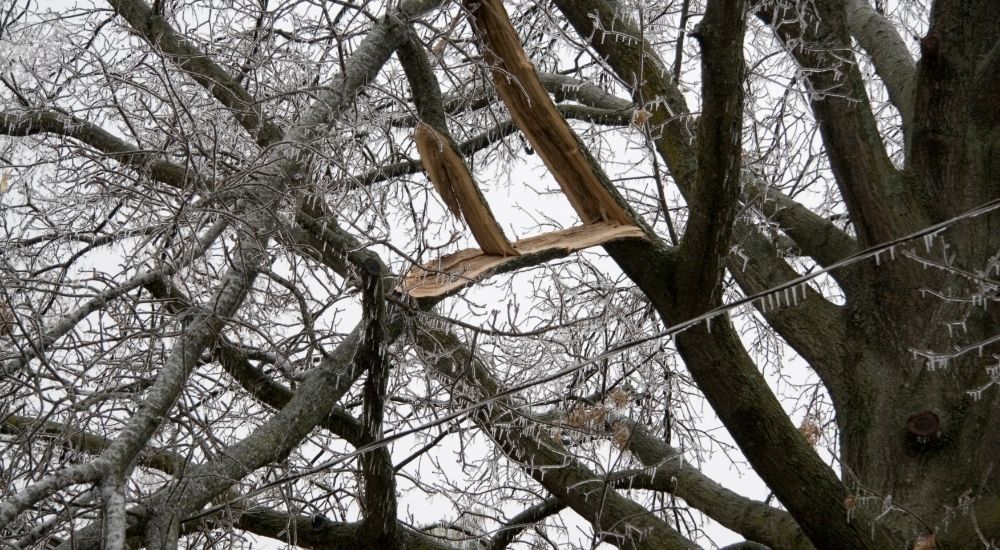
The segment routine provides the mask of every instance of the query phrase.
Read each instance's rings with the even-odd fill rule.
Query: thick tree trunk
[[[990,542],[1000,544],[1000,387],[977,391],[990,381],[989,367],[997,365],[1000,313],[992,302],[997,286],[1000,215],[992,211],[957,223],[936,236],[894,251],[898,260],[871,267],[864,279],[867,285],[849,302],[850,318],[846,339],[855,350],[843,363],[852,365],[856,400],[840,412],[844,478],[856,482],[859,494],[875,493],[906,511],[887,514],[885,520],[906,528],[911,536],[932,529],[941,548],[971,548]],[[923,203],[935,222],[949,220],[997,199],[1000,188],[1000,137],[995,69],[1000,28],[995,16],[995,1],[935,2],[929,31],[921,41],[921,59],[917,67],[913,121],[903,176],[909,190]]]
[[[839,412],[844,480],[853,490],[858,506],[872,507],[877,514],[891,503],[903,510],[888,513],[883,519],[911,537],[933,530],[944,548],[972,547],[980,537],[975,533],[977,525],[984,540],[1000,541],[1000,502],[998,498],[1000,453],[1000,402],[993,387],[977,397],[969,393],[987,382],[986,368],[997,363],[991,352],[997,348],[986,344],[980,357],[978,344],[995,335],[996,324],[977,305],[944,303],[926,291],[922,299],[916,281],[904,295],[896,284],[891,291],[878,287],[894,271],[915,271],[890,267],[872,274],[872,285],[851,305],[845,349],[853,350],[844,360],[855,383],[851,398]],[[946,359],[948,354],[969,346],[973,349],[963,355]],[[964,328],[955,323],[965,317]],[[951,282],[948,278],[937,276],[938,281]],[[928,349],[942,355],[929,355]]]

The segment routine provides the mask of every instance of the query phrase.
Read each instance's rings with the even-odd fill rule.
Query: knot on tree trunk
[[[942,439],[943,432],[941,419],[938,414],[933,411],[924,409],[913,413],[907,418],[906,427],[906,442],[909,449],[918,452],[930,450],[938,446]]]

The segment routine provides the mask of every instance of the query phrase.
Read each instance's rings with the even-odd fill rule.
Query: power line
[[[922,238],[930,237],[961,221],[974,218],[1000,208],[1000,197],[985,203],[946,220],[901,237],[866,248],[825,267],[740,299],[717,307],[697,316],[650,335],[614,346],[599,354],[544,376],[514,386],[435,420],[415,427],[385,435],[380,439],[316,466],[275,480],[239,497],[208,508],[188,517],[183,521],[191,521],[224,509],[230,504],[258,495],[269,489],[328,469],[367,452],[378,449],[405,437],[458,419],[505,398],[574,373],[586,367],[647,343],[672,336],[703,322],[710,323],[710,320],[735,308],[760,300],[782,293],[792,290],[793,296],[797,287],[821,275],[877,256],[899,245]]]

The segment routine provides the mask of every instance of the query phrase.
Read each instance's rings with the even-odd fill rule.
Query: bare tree
[[[740,534],[743,548],[993,548],[1000,544],[1000,320],[995,303],[1000,282],[1000,27],[991,1],[840,1],[408,0],[384,3],[293,0],[102,0],[55,7],[33,0],[0,2],[0,206],[3,236],[0,301],[0,541],[9,548],[231,547],[268,539],[305,548],[488,548],[616,545],[625,548],[692,548],[711,543],[703,517]],[[774,496],[757,501],[717,483],[699,461],[732,442]],[[718,439],[697,410],[704,401],[729,434]]]

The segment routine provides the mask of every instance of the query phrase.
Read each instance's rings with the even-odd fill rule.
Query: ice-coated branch
[[[693,189],[687,195],[690,216],[679,249],[680,261],[684,267],[678,271],[677,291],[687,294],[681,304],[689,318],[715,306],[721,301],[721,281],[724,263],[730,248],[730,238],[738,207],[742,177],[742,153],[741,136],[743,116],[745,63],[742,40],[745,31],[747,4],[741,0],[715,0],[708,3],[704,17],[696,35],[702,50],[702,84],[703,106],[697,134],[697,170]]]
[[[882,141],[862,78],[851,49],[843,2],[835,0],[821,0],[810,4],[797,7],[762,5],[755,14],[771,27],[803,71],[811,92],[810,103],[818,122],[830,165],[862,246],[883,242],[927,225],[928,219],[922,205],[917,202],[889,158]]]
[[[110,302],[136,289],[168,277],[204,254],[228,226],[228,220],[223,219],[216,223],[204,234],[183,261],[142,273],[115,287],[105,290],[65,315],[47,330],[30,341],[21,355],[3,361],[2,370],[3,376],[14,376],[33,359],[42,355],[51,345],[70,332],[80,322],[89,315],[103,308]]]
[[[26,136],[42,134],[51,134],[71,138],[92,147],[106,156],[146,174],[152,179],[178,189],[213,189],[214,182],[198,177],[197,173],[168,161],[154,151],[142,150],[128,143],[93,123],[79,118],[54,111],[41,109],[31,109],[20,111],[0,111],[0,134],[12,136]]]
[[[70,466],[47,476],[0,502],[0,529],[6,528],[22,513],[40,501],[71,485],[93,483],[99,480],[110,472],[113,466],[108,460],[97,460],[86,463]]]
[[[522,532],[548,517],[559,513],[566,508],[566,504],[554,497],[550,497],[521,511],[506,522],[498,531],[489,542],[485,550],[503,550],[515,541]]]
[[[915,63],[901,36],[890,22],[870,5],[868,0],[846,0],[846,22],[851,35],[870,56],[876,72],[886,86],[890,100],[900,113],[904,127],[908,130],[913,117],[913,95],[916,68]]]
[[[644,508],[611,488],[608,480],[596,474],[566,452],[562,444],[543,432],[527,425],[510,411],[512,404],[509,398],[500,398],[489,406],[479,408],[472,418],[497,444],[512,462],[518,465],[553,495],[590,522],[595,532],[604,540],[622,548],[645,549],[688,549],[697,547],[664,522],[647,513]],[[428,364],[440,375],[455,382],[459,391],[472,392],[476,399],[492,398],[504,390],[485,364],[454,335],[446,331],[418,326],[415,341],[426,355]]]
[[[652,434],[640,424],[626,419],[610,419],[611,423],[628,427],[628,435],[623,438],[627,448],[648,468],[622,478],[618,483],[619,487],[643,488],[668,492],[678,497],[728,528],[751,540],[764,543],[773,548],[813,548],[792,517],[786,512],[738,494],[717,483],[684,459],[683,454]]]

